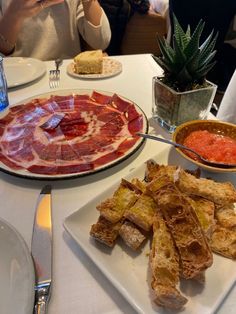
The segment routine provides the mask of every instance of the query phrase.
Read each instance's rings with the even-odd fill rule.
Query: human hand
[[[23,20],[26,18],[32,17],[36,15],[46,8],[60,3],[64,2],[64,0],[12,0],[6,12],[9,18],[13,17],[15,19],[16,17]]]

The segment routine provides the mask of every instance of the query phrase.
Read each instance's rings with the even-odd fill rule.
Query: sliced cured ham
[[[93,98],[95,102],[105,105],[111,103],[111,99],[112,97],[108,95],[105,95],[96,91],[93,91],[92,95],[91,96],[92,100]]]
[[[123,112],[127,111],[128,108],[132,103],[126,100],[125,100],[116,94],[115,93],[112,97],[110,102],[111,106],[112,106],[121,112]]]
[[[62,120],[63,119],[65,114],[63,113],[56,113],[54,114],[47,120],[41,125],[40,126],[42,129],[47,130],[51,130],[56,128]]]
[[[142,116],[139,116],[129,122],[128,125],[129,132],[133,135],[136,135],[134,134],[138,132],[143,128],[143,124],[144,122]]]
[[[7,115],[0,120],[0,162],[10,169],[15,170],[22,169],[26,172],[49,176],[88,172],[98,169],[120,158],[133,148],[140,139],[135,132],[144,132],[144,122],[145,116],[137,106],[116,94],[108,95],[94,91],[90,94],[79,94],[62,96],[53,95],[48,98],[37,98],[23,104],[12,107]]]

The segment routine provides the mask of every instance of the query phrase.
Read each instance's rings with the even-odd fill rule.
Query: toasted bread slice
[[[179,283],[179,257],[171,235],[168,229],[160,211],[157,210],[153,222],[153,238],[151,247],[150,258],[150,263],[152,274],[152,282],[151,284],[155,294],[155,302],[160,306],[169,308],[180,309],[188,300],[179,293],[175,286]]]
[[[160,165],[156,163],[156,162],[152,160],[148,160],[146,163],[145,181],[147,182],[151,182],[153,179],[161,176],[166,175],[170,177],[173,177],[174,174],[177,169],[177,166],[171,165]]]
[[[231,259],[236,259],[236,232],[233,230],[228,229],[218,225],[216,225],[216,227],[214,231],[211,239],[210,244],[211,247],[214,252]]]
[[[215,215],[218,223],[222,226],[226,228],[232,229],[236,231],[236,215],[234,207],[234,204],[225,204],[227,205],[220,206],[216,206],[216,208]]]
[[[202,271],[211,266],[213,261],[212,253],[198,219],[195,212],[187,198],[173,185],[170,181],[168,185],[167,179],[162,178],[163,186],[159,184],[159,189],[152,190],[153,197],[157,203],[161,211],[171,233],[180,256],[182,271],[182,276],[187,279],[195,277]],[[153,186],[157,187],[158,185],[151,182],[150,184],[153,189]],[[172,184],[172,188],[170,188],[171,184]]]
[[[132,207],[129,208],[125,211],[124,215],[126,218],[134,223],[144,230],[148,231],[151,229],[153,222],[153,217],[155,213],[157,205],[153,198],[151,196],[144,194],[142,194],[137,200]]]
[[[113,247],[117,238],[119,234],[119,231],[123,223],[123,220],[120,221],[116,223],[112,223],[108,221],[108,220],[101,216],[99,216],[97,223],[91,226],[90,235],[92,237],[106,245],[110,247]]]
[[[177,188],[174,184],[174,182],[168,175],[164,175],[162,176],[161,176],[152,180],[151,182],[147,184],[146,189],[146,193],[151,196],[157,201],[157,196],[159,193],[163,193],[161,191],[170,191],[176,192]]]
[[[191,204],[197,216],[203,230],[208,239],[210,239],[214,230],[215,225],[216,223],[214,217],[215,206],[214,203],[201,197],[197,196],[192,196],[188,198],[188,200]]]
[[[125,221],[122,225],[119,231],[119,234],[126,244],[132,249],[136,251],[137,250],[138,250],[146,238],[146,236],[136,225],[129,221]]]
[[[176,175],[176,173],[181,167],[173,165],[160,165],[155,162],[156,161],[149,159],[146,163],[145,180],[146,182],[150,182],[154,179],[161,176],[166,175],[172,178]],[[186,170],[181,169],[187,173],[191,174],[197,178],[199,178],[201,174],[201,172],[200,168],[198,168],[194,170],[190,170],[186,169]]]
[[[137,178],[133,178],[131,181],[131,183],[137,187],[140,191],[145,192],[146,188],[146,182],[144,181],[142,181]]]
[[[159,285],[156,281],[152,281],[152,289],[154,290],[156,298],[155,299],[155,303],[160,306],[167,308],[178,310],[182,309],[185,304],[186,304],[188,300],[182,295],[180,293],[175,287]]]
[[[97,206],[97,208],[100,212],[100,216],[101,215],[109,221],[113,223],[117,222],[122,218],[124,213],[126,209],[130,207],[134,204],[138,197],[138,191],[141,193],[141,192],[142,191],[138,190],[131,189],[131,184],[124,180],[122,180],[122,181],[118,188],[115,192],[112,197],[107,199]]]
[[[196,282],[202,285],[205,284],[206,279],[205,272],[206,271],[203,271],[201,272],[194,277],[192,279]]]
[[[192,175],[180,169],[178,178],[176,182],[179,189],[184,193],[191,195],[197,195],[207,199],[217,204],[225,204],[232,203],[236,202],[236,190],[233,185],[229,182],[225,182],[223,183],[214,181],[209,179],[201,178],[199,179]]]
[[[138,195],[142,194],[142,190],[144,189],[144,186],[140,180],[135,178],[136,179],[132,179],[131,182],[126,180],[127,179],[122,178],[121,181],[121,185],[124,187],[128,188],[132,191],[133,191]],[[116,191],[114,195],[117,193]]]
[[[153,237],[151,246],[150,259],[150,264],[152,272],[152,275],[155,280],[157,284],[165,286],[176,286],[179,282],[179,256],[172,238],[171,234],[168,229],[162,215],[158,209],[153,219]]]

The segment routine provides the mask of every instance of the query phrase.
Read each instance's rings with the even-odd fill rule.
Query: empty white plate
[[[12,57],[7,57],[9,58],[4,58],[3,65],[4,65],[4,69],[7,81],[8,88],[16,87],[33,81],[37,79],[43,75],[46,71],[46,66],[44,62],[40,60],[32,58]]]
[[[26,244],[21,235],[17,232],[15,228],[10,225],[6,221],[0,220],[0,253],[1,251],[0,263],[0,313],[9,314],[17,313],[18,314],[32,314],[34,303],[34,289],[35,277],[33,263],[30,253]]]

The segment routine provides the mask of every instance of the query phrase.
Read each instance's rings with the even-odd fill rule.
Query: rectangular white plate
[[[118,241],[113,249],[108,248],[104,245],[96,241],[89,236],[91,225],[95,223],[99,215],[96,207],[99,203],[112,195],[114,191],[119,185],[120,180],[108,189],[93,199],[83,207],[65,219],[64,226],[79,245],[121,293],[139,313],[151,314],[152,313],[163,313],[162,309],[156,306],[152,300],[153,296],[150,286],[150,274],[148,253],[149,253],[150,242],[147,242],[140,253],[135,253],[125,245],[122,241]],[[189,300],[181,314],[209,314],[215,311],[235,281],[236,277],[236,262],[214,254],[214,261],[213,266],[206,271],[206,282],[204,286],[200,286],[192,281],[181,282],[180,290]],[[145,164],[141,165],[124,178],[128,180],[135,177],[143,179],[145,171]],[[168,151],[164,151],[153,159],[157,160],[159,164],[166,164]]]

